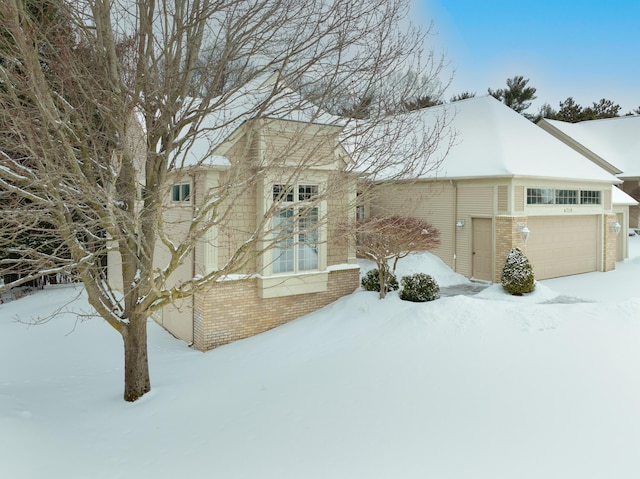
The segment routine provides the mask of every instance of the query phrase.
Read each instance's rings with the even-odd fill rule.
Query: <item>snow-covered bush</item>
[[[439,286],[433,277],[424,273],[419,273],[408,276],[404,276],[401,280],[402,288],[399,294],[400,299],[415,302],[425,302],[434,300],[440,298],[440,290]]]
[[[521,295],[533,291],[535,287],[535,281],[533,269],[529,261],[526,256],[520,248],[514,247],[510,252],[507,258],[502,271],[501,282],[503,289],[507,292],[513,295]]]
[[[361,280],[361,287],[367,291],[371,291],[380,292],[380,279],[379,270],[376,268],[370,270],[363,276]],[[397,279],[394,273],[390,271],[387,271],[386,279],[387,285],[387,291],[397,290],[399,286]]]

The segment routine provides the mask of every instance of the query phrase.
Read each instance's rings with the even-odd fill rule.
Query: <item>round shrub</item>
[[[514,247],[509,254],[502,270],[501,283],[504,290],[510,294],[515,295],[520,295],[531,292],[535,289],[535,281],[533,269],[529,261],[520,248]]]
[[[401,279],[402,289],[399,294],[400,299],[415,302],[425,302],[434,300],[440,298],[440,288],[434,278],[429,275],[422,273],[418,273],[410,276],[405,276]]]
[[[379,270],[375,268],[370,270],[363,276],[361,280],[361,287],[367,291],[371,291],[380,292]],[[388,286],[387,291],[397,290],[399,286],[397,279],[394,273],[388,271],[387,282]]]

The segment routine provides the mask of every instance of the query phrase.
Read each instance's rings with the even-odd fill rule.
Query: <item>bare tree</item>
[[[356,178],[405,178],[419,175],[434,166],[429,156],[442,136],[447,122],[420,122],[389,118],[383,111],[370,111],[365,122],[328,116],[324,111],[337,95],[372,92],[392,74],[408,70],[418,80],[437,77],[442,64],[432,55],[424,62],[425,32],[409,24],[407,0],[226,0],[213,2],[209,0],[47,0],[61,34],[53,37],[26,0],[6,0],[0,6],[3,23],[0,38],[0,190],[2,209],[0,274],[17,273],[15,280],[2,287],[6,289],[44,274],[69,273],[83,281],[91,306],[123,337],[125,357],[124,400],[134,401],[150,390],[146,327],[148,318],[158,310],[252,263],[265,251],[278,246],[296,226],[296,232],[305,231],[304,214],[290,219],[286,229],[271,221],[287,191],[274,193],[274,203],[248,231],[234,229],[234,209],[258,182],[281,177],[283,185],[293,184],[309,168],[323,169],[316,154],[296,155],[310,135],[326,135],[326,129],[318,133],[317,124],[332,125],[331,152],[341,144],[345,147],[344,164],[325,188],[308,197],[309,210]],[[192,211],[184,235],[175,238],[164,215],[173,179],[191,176],[217,160],[220,146],[243,123],[267,125],[273,118],[298,121],[303,127],[269,158],[253,158],[224,165],[224,175],[201,194],[200,206]],[[170,277],[215,226],[230,234],[228,261],[214,270],[176,283]],[[115,253],[123,264],[118,278],[106,278],[105,255]],[[415,85],[405,85],[407,96],[395,91],[399,105],[415,92]],[[166,261],[157,263],[158,248],[162,248]],[[26,231],[29,241],[18,238]],[[346,215],[353,204],[343,206]]]
[[[405,217],[393,215],[385,217],[375,217],[359,220],[356,226],[356,231],[358,236],[357,249],[357,254],[361,257],[372,260],[376,263],[378,271],[380,288],[380,298],[383,299],[387,295],[389,284],[389,276],[395,273],[398,260],[413,252],[428,251],[432,250],[440,244],[439,235],[439,230],[427,222],[413,217]]]

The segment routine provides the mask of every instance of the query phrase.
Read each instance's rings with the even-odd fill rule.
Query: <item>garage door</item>
[[[529,217],[527,225],[531,232],[526,248],[526,254],[533,266],[536,279],[543,279],[595,271],[597,270],[598,248],[598,216],[575,216],[573,217]]]

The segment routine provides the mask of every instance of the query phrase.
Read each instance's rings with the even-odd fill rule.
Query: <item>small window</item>
[[[553,189],[533,188],[527,188],[527,204],[545,204],[543,205],[553,204],[554,200]]]
[[[577,194],[577,190],[555,190],[555,204],[564,205],[573,205],[578,203]]]
[[[310,200],[318,196],[318,185],[299,185],[298,190],[298,201],[305,201]]]
[[[600,191],[585,190],[580,190],[580,200],[581,204],[592,205],[601,205],[601,196]]]
[[[185,183],[181,184],[176,184],[172,186],[171,198],[173,202],[186,202],[190,201],[190,183]]]
[[[293,186],[289,185],[277,184],[273,184],[273,200],[275,201],[294,202],[294,190]]]

